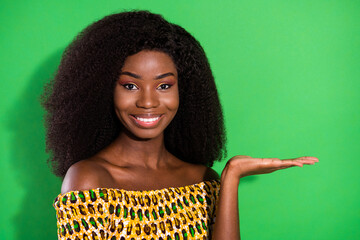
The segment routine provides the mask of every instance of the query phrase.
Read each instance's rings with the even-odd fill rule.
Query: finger
[[[311,165],[315,163],[316,162],[318,162],[318,159],[313,159],[309,158],[311,159],[305,157],[305,158],[303,157],[299,157],[301,158],[289,159],[282,160],[284,161],[286,160],[287,162],[287,160],[300,162],[304,164],[311,164]]]
[[[304,164],[308,164],[312,165],[316,164],[314,163],[318,161],[310,160],[296,160],[294,161],[300,162]]]
[[[304,163],[300,162],[301,161],[291,160],[282,160],[278,158],[260,158],[262,164],[268,167],[278,168],[283,167],[287,168],[285,167],[295,166],[293,165],[302,167]]]
[[[260,160],[264,163],[270,163],[270,164],[282,162],[287,161],[294,161],[299,162],[303,164],[315,164],[313,163],[318,162],[318,160],[305,158],[299,157],[301,158],[290,159],[286,159],[282,160],[278,158],[260,158]]]
[[[290,160],[283,160],[279,162],[276,163],[281,167],[293,166],[296,165],[294,166],[298,166],[302,167],[303,165],[303,163],[298,161]]]
[[[294,161],[300,162],[304,164],[308,164],[313,165],[317,162],[318,162],[318,160],[308,159],[304,159],[301,158],[293,160]]]
[[[309,156],[305,156],[296,158],[295,159],[309,160],[313,160],[317,162],[319,161],[319,159],[315,157]]]

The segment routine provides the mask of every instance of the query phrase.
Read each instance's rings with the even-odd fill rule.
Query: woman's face
[[[123,66],[114,91],[114,101],[115,111],[119,119],[125,128],[136,136],[145,139],[154,138],[162,134],[165,129],[173,119],[178,109],[179,104],[178,81],[178,77],[176,67],[170,56],[165,53],[157,51],[144,50],[128,57],[125,61]]]

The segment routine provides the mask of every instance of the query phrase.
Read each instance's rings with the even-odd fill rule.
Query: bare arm
[[[221,175],[221,186],[219,196],[218,205],[216,209],[216,219],[212,236],[213,240],[223,239],[236,240],[240,239],[239,221],[238,200],[238,189],[239,179],[236,179],[236,177],[231,176],[231,170],[229,173],[229,168],[227,163]]]
[[[241,177],[252,175],[270,173],[277,170],[297,166],[301,167],[305,164],[310,164],[312,165],[319,160],[314,157],[303,157],[292,159],[281,160],[277,158],[251,158],[253,157],[239,155],[232,158],[228,161],[221,175],[221,186],[219,196],[218,205],[216,209],[216,219],[213,230],[212,236],[212,240],[220,240],[224,239],[231,240],[239,240],[240,238],[239,220],[238,201],[238,185]]]

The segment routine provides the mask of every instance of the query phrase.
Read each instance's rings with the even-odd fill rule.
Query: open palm
[[[238,155],[231,158],[227,163],[232,172],[239,178],[251,175],[264,174],[273,172],[280,169],[283,169],[295,166],[299,166],[301,167],[305,164],[312,165],[319,161],[316,157],[305,156],[292,159],[286,159],[282,160],[278,158],[253,158],[249,156]]]

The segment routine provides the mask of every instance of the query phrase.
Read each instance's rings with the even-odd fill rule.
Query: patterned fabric
[[[105,239],[114,240],[137,239],[152,240],[209,239],[211,235],[212,225],[215,221],[215,210],[217,205],[220,186],[220,180],[210,180],[191,185],[180,187],[171,187],[158,190],[138,191],[132,191],[120,189],[106,188],[99,188],[81,191],[73,191],[58,195],[54,201],[53,205],[56,211],[58,232],[58,238],[62,240],[73,239],[80,240],[98,240]]]

